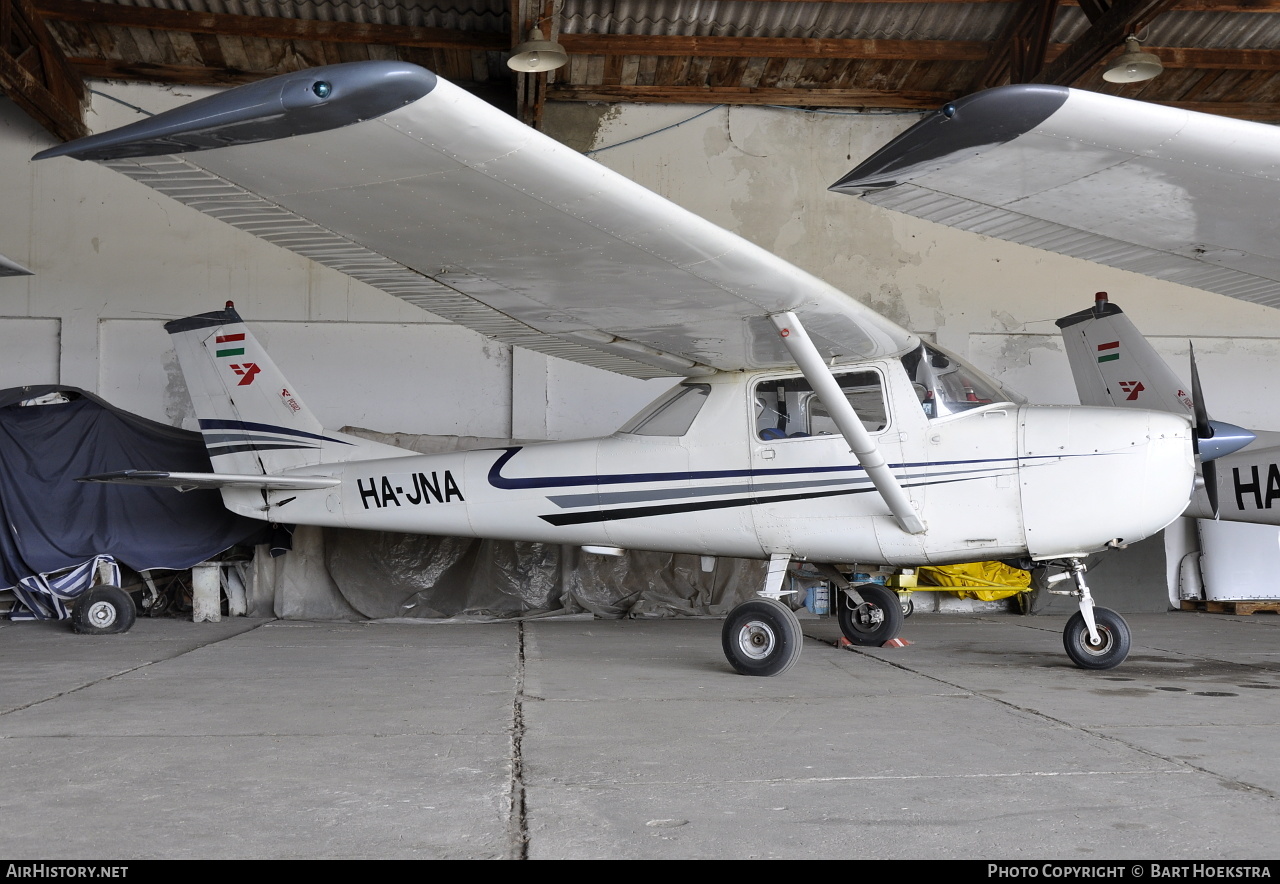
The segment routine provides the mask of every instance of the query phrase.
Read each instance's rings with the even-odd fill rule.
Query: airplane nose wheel
[[[798,618],[786,605],[775,599],[761,597],[743,603],[734,608],[726,619],[722,631],[722,646],[726,657],[735,670],[744,675],[773,676],[783,673],[798,660],[802,648],[803,638]]]
[[[1064,649],[1074,664],[1080,668],[1092,670],[1105,670],[1114,668],[1125,660],[1130,650],[1131,634],[1126,622],[1117,612],[1095,606],[1084,575],[1087,569],[1081,560],[1074,558],[1055,563],[1067,570],[1048,578],[1049,586],[1072,578],[1076,585],[1075,591],[1049,590],[1053,594],[1075,596],[1080,608],[1068,621],[1063,633]]]
[[[1069,620],[1063,634],[1063,640],[1066,653],[1076,665],[1084,669],[1101,670],[1114,668],[1124,661],[1129,651],[1131,639],[1129,627],[1124,619],[1117,613],[1108,609],[1095,607],[1093,611],[1098,641],[1092,641],[1082,613],[1076,612]]]

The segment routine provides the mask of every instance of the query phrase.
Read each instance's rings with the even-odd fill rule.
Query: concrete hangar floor
[[[1179,613],[1130,615],[1135,647],[1125,665],[1103,673],[1076,669],[1061,651],[1061,617],[917,615],[903,629],[909,647],[839,650],[834,620],[804,619],[805,649],[797,666],[777,679],[735,675],[721,654],[717,620],[610,621],[572,620],[461,624],[304,622],[237,618],[209,624],[145,618],[124,636],[78,637],[61,623],[0,623],[0,746],[4,746],[0,855],[33,859],[262,858],[691,858],[1266,859],[1280,852],[1275,820],[1280,779],[1279,617]]]

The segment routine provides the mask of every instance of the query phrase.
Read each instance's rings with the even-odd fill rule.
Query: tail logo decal
[[[1145,387],[1141,381],[1122,381],[1118,383],[1123,392],[1127,394],[1126,401],[1133,401],[1137,400],[1141,392],[1145,391]]]
[[[231,364],[230,367],[241,378],[237,385],[240,386],[245,386],[249,385],[253,382],[254,378],[261,370],[256,363],[244,363],[240,364]],[[243,352],[242,350],[237,352]]]
[[[282,400],[291,411],[296,413],[300,411],[301,407],[294,396],[287,388],[283,388],[280,394]]]
[[[1120,355],[1118,352],[1106,352],[1109,351],[1118,351],[1121,342],[1117,341],[1097,345],[1098,357],[1098,363],[1110,362],[1118,360]]]

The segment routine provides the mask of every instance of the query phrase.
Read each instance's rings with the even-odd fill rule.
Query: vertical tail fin
[[[1191,413],[1193,407],[1190,389],[1169,367],[1118,306],[1110,303],[1105,292],[1099,292],[1094,307],[1057,320],[1056,324],[1061,329],[1078,395],[1082,405],[1134,407],[1183,414]]]
[[[325,430],[239,316],[230,301],[225,309],[169,322],[164,326],[171,336],[215,472],[251,475],[268,474],[315,464],[402,455],[404,451]]]

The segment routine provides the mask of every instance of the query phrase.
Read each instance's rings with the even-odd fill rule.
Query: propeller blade
[[[1196,364],[1196,345],[1188,340],[1187,344],[1192,358],[1192,407],[1196,416],[1196,431],[1192,435],[1192,449],[1196,454],[1196,460],[1201,468],[1201,477],[1204,483],[1204,495],[1208,500],[1208,507],[1213,514],[1213,518],[1217,518],[1217,467],[1213,466],[1213,461],[1205,461],[1201,456],[1201,439],[1213,439],[1213,427],[1208,417],[1208,408],[1204,407],[1204,393],[1199,382],[1199,368]]]
[[[1189,341],[1193,404],[1196,426],[1196,437],[1205,439],[1212,438],[1214,432],[1204,401],[1196,358],[1194,352],[1194,346]]]
[[[1246,446],[1256,438],[1250,431],[1228,424],[1212,421],[1205,405],[1193,344],[1189,341],[1193,405],[1196,426],[1193,436],[1193,448],[1201,469],[1205,492],[1214,520],[1220,517],[1216,459]]]

